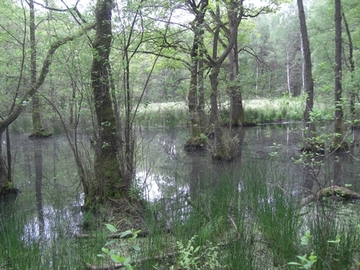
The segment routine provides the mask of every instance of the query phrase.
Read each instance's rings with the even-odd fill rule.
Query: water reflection
[[[34,148],[34,153],[35,175],[35,190],[36,204],[38,219],[38,231],[39,235],[43,234],[44,233],[44,229],[45,223],[43,211],[42,187],[42,176],[43,170],[42,172],[43,167],[42,166],[43,162],[42,157],[42,143],[39,139],[35,139],[33,140]]]
[[[210,154],[205,152],[200,155],[186,153],[182,150],[183,142],[187,137],[187,132],[182,130],[163,130],[153,135],[156,141],[147,153],[146,160],[154,161],[150,170],[140,166],[139,178],[143,179],[147,172],[151,171],[151,177],[146,181],[151,199],[155,197],[171,197],[188,192],[192,196],[200,194],[205,184],[216,180],[218,175],[225,171],[230,175],[241,170],[247,170],[246,164],[253,162],[261,165],[264,169],[269,166],[281,173],[287,180],[288,185],[292,187],[294,195],[301,193],[305,190],[310,193],[316,191],[321,187],[333,184],[343,185],[352,184],[356,192],[360,189],[358,182],[360,170],[356,157],[359,153],[355,146],[350,154],[346,153],[339,155],[329,155],[325,158],[320,156],[311,157],[301,156],[300,149],[302,145],[302,133],[303,129],[301,125],[268,125],[249,128],[236,129],[231,131],[231,135],[238,134],[240,140],[237,159],[230,163],[222,163],[212,162]],[[241,179],[237,179],[239,188],[241,190]]]
[[[145,198],[149,201],[154,202],[161,200],[168,200],[167,206],[175,202],[185,205],[184,196],[187,195],[191,199],[200,196],[208,187],[218,184],[221,175],[227,174],[229,181],[233,181],[241,193],[242,180],[238,176],[240,172],[249,170],[249,164],[256,163],[268,177],[272,178],[271,171],[276,170],[284,176],[295,194],[303,192],[303,187],[312,192],[318,189],[320,185],[335,183],[339,185],[351,184],[354,191],[359,191],[360,170],[359,161],[359,147],[354,143],[349,154],[335,155],[319,160],[319,167],[307,166],[293,162],[300,157],[301,138],[302,127],[298,125],[279,126],[275,125],[248,128],[232,129],[231,134],[239,137],[238,155],[231,163],[213,162],[209,152],[189,154],[182,149],[188,137],[188,131],[184,129],[167,129],[141,130],[138,143],[139,147],[137,169],[138,186],[143,188]],[[61,136],[55,137],[45,140],[35,140],[30,145],[27,137],[13,135],[13,145],[17,147],[13,151],[15,182],[22,191],[17,202],[22,210],[32,214],[24,228],[24,238],[37,239],[41,236],[47,240],[61,233],[70,233],[78,232],[82,217],[80,209],[82,202],[81,194],[82,190],[76,168],[71,151],[65,137]],[[88,137],[82,137],[84,145],[88,145]],[[354,131],[354,141],[357,141],[358,131]],[[311,164],[311,160],[307,160],[305,164]]]
[[[57,137],[45,139],[35,139],[31,141],[19,136],[14,136],[17,141],[17,149],[14,149],[16,163],[15,174],[15,178],[22,192],[17,201],[19,211],[25,212],[28,217],[24,226],[22,239],[28,243],[42,239],[46,242],[50,240],[56,240],[59,235],[72,235],[80,232],[79,226],[82,220],[81,206],[83,202],[81,187],[76,172],[76,168],[72,159],[71,152],[64,137]]]

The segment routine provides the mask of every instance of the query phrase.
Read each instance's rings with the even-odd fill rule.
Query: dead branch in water
[[[353,191],[347,188],[334,185],[334,186],[327,187],[320,190],[315,193],[303,198],[301,201],[301,206],[304,206],[309,203],[316,200],[319,200],[325,197],[336,196],[341,197],[347,200],[351,200],[360,199],[360,194]]]

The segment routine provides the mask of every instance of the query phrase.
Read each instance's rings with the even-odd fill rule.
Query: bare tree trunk
[[[198,74],[198,106],[197,110],[200,118],[200,128],[202,133],[205,133],[206,127],[207,119],[205,111],[205,97],[204,76],[204,59],[203,36],[201,36],[201,46],[199,49],[199,53]]]
[[[345,16],[345,13],[342,13],[342,15],[346,32],[347,38],[348,38],[349,54],[348,58],[349,62],[349,66],[351,84],[352,86],[355,80],[355,62],[353,56],[353,43],[351,34],[348,23]],[[355,90],[353,85],[350,90],[350,109],[352,125],[356,125],[357,124],[353,122],[356,118],[356,107],[355,109],[356,97],[357,93],[356,88]]]
[[[237,40],[235,40],[234,48],[230,52],[228,56],[229,62],[229,71],[228,69],[230,83],[229,87],[230,97],[230,125],[234,127],[242,126],[245,120],[243,104],[242,103],[242,98],[240,86],[237,82],[239,72],[238,49]]]
[[[335,12],[334,16],[335,26],[335,102],[334,125],[334,140],[332,148],[337,151],[348,150],[348,146],[344,139],[343,112],[342,95],[342,54],[342,36],[341,23],[342,19],[341,12],[341,0],[335,0]]]
[[[290,53],[287,49],[286,54],[286,70],[287,80],[287,84],[288,94],[290,98],[291,96],[291,86],[290,71],[291,67],[290,69],[290,59],[289,55]]]
[[[229,87],[230,97],[230,125],[235,127],[243,125],[245,118],[240,85],[237,82],[239,71],[238,44],[237,40],[238,38],[238,28],[243,16],[243,7],[242,5],[243,1],[230,1],[228,8],[228,16],[229,24],[228,39],[233,41],[232,49],[230,50],[228,55],[229,65],[229,77],[230,83]]]
[[[9,186],[8,172],[6,166],[5,161],[2,156],[1,154],[0,157],[0,195],[6,194]],[[2,137],[3,133],[4,132],[0,133],[0,138],[2,142]]]
[[[37,55],[36,48],[36,42],[35,31],[36,27],[35,20],[35,15],[34,2],[33,0],[29,0],[30,18],[30,48],[31,52],[30,57],[30,69],[31,75],[30,81],[32,86],[35,84],[37,75],[36,56]],[[46,137],[51,134],[46,135],[41,121],[40,107],[41,107],[39,98],[36,92],[32,98],[32,114],[33,128],[33,132],[29,137]]]
[[[311,118],[311,114],[313,110],[314,88],[314,84],[312,74],[312,69],[311,54],[309,40],[307,30],[305,15],[303,4],[303,0],[297,0],[299,17],[301,33],[301,37],[303,52],[303,60],[304,62],[303,69],[304,85],[306,97],[306,101],[304,113],[303,118],[305,125],[306,130],[305,135],[305,141],[304,150],[309,151],[317,151],[319,146],[315,141],[316,135],[316,131],[315,124]]]
[[[204,117],[204,113],[201,113],[204,106],[204,100],[200,105],[200,99],[198,91],[202,87],[201,91],[202,96],[204,94],[203,87],[203,59],[201,59],[203,56],[203,33],[204,35],[203,27],[205,14],[208,4],[208,0],[203,0],[197,5],[192,1],[187,1],[187,2],[195,16],[193,23],[193,28],[194,36],[193,45],[191,51],[191,67],[190,84],[188,96],[188,106],[190,115],[191,127],[191,138],[186,143],[184,148],[188,150],[201,149],[206,145],[206,140],[200,136],[202,131],[201,128],[201,117]]]
[[[222,129],[220,123],[218,108],[218,77],[220,70],[220,66],[214,66],[211,71],[210,78],[211,87],[210,98],[211,109],[210,122],[214,131],[214,136],[215,142],[213,151],[212,156],[214,159],[225,160],[231,159],[233,157],[229,157],[229,152],[228,154],[225,145]]]

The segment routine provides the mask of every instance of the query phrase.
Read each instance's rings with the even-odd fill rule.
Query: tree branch
[[[16,120],[32,97],[38,90],[44,82],[49,71],[50,65],[51,65],[53,56],[57,49],[68,42],[72,41],[76,38],[81,36],[91,29],[93,29],[95,25],[94,23],[88,25],[83,28],[78,32],[74,34],[58,40],[51,45],[49,50],[43,63],[41,71],[39,76],[35,83],[29,88],[21,100],[16,106],[13,112],[4,120],[0,122],[0,134],[2,134],[6,128],[14,121]]]

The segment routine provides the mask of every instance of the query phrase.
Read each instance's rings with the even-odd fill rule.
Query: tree
[[[98,0],[95,9],[95,13],[96,33],[92,44],[93,48],[93,60],[91,70],[91,82],[93,90],[95,111],[97,119],[98,137],[95,155],[94,167],[95,179],[89,182],[88,190],[89,194],[85,194],[85,206],[104,203],[108,198],[117,199],[125,198],[130,187],[123,182],[118,157],[118,143],[119,143],[116,126],[115,115],[112,104],[110,92],[111,84],[111,68],[109,60],[112,40],[112,10],[114,5],[112,0]]]
[[[210,107],[211,105],[210,123],[214,131],[214,135],[215,143],[213,153],[213,158],[215,159],[226,160],[234,158],[229,155],[230,149],[225,146],[222,129],[220,123],[218,107],[218,87],[219,81],[218,79],[221,67],[223,63],[233,49],[236,42],[238,29],[241,19],[241,11],[239,17],[239,12],[243,7],[243,1],[230,0],[224,2],[230,26],[229,29],[229,36],[230,38],[227,45],[219,56],[218,53],[218,48],[220,41],[221,24],[222,26],[219,1],[215,1],[215,10],[211,11],[215,26],[214,25],[213,38],[212,55],[206,54],[209,66],[211,67],[210,75],[209,75],[211,87],[210,94]]]
[[[36,45],[36,38],[35,31],[36,33],[35,15],[34,0],[29,0],[28,5],[29,5],[30,19],[29,23],[30,43],[30,84],[33,85],[36,83],[37,69],[36,62],[37,64],[36,58],[37,54]],[[40,110],[41,108],[39,96],[35,93],[32,98],[32,114],[33,128],[33,132],[29,137],[46,137],[52,134],[46,134],[41,121],[41,115]]]
[[[195,19],[192,23],[192,27],[194,34],[193,43],[190,54],[191,56],[190,84],[188,97],[190,118],[191,122],[191,138],[186,142],[185,149],[203,148],[206,144],[206,142],[201,135],[201,126],[205,119],[201,119],[204,114],[203,102],[199,102],[198,89],[203,88],[203,68],[204,46],[203,42],[205,15],[208,5],[208,0],[203,0],[198,3],[194,1],[187,1],[187,3],[195,15]]]
[[[229,82],[230,104],[230,126],[242,126],[245,118],[244,115],[244,110],[242,102],[242,98],[240,86],[236,83],[238,79],[239,71],[239,62],[238,33],[238,28],[241,21],[244,15],[243,1],[240,2],[241,6],[234,11],[234,14],[230,13],[228,17],[229,17],[229,26],[226,30],[228,41],[232,38],[228,35],[235,34],[235,40],[233,46],[228,55],[229,64],[228,69]]]
[[[354,86],[355,78],[355,69],[354,52],[354,48],[352,36],[349,25],[345,16],[345,12],[342,12],[342,16],[344,23],[345,30],[348,41],[348,48],[349,52],[348,59],[348,66],[350,73],[350,88],[351,86],[350,93],[350,110],[352,125],[355,125],[356,119],[356,105],[355,107],[356,100],[356,96],[357,92]]]
[[[314,100],[314,83],[312,73],[312,66],[310,45],[307,28],[304,8],[302,0],[297,0],[299,20],[300,22],[301,38],[302,42],[303,58],[304,63],[303,67],[304,89],[305,87],[306,101],[305,108],[303,118],[305,125],[306,130],[305,143],[304,150],[317,150],[318,145],[315,145],[316,131],[315,124],[311,118],[311,114],[313,110]]]
[[[23,112],[25,107],[43,84],[49,72],[50,67],[55,53],[58,48],[67,43],[81,36],[95,26],[92,24],[88,24],[77,32],[71,35],[63,37],[62,38],[58,37],[56,41],[51,44],[49,49],[45,57],[38,77],[34,83],[26,90],[22,98],[19,98],[19,101],[15,103],[11,112],[5,119],[5,116],[1,122],[0,120],[0,136],[1,138],[4,132],[19,116]],[[7,171],[9,168],[6,167],[4,159],[0,153],[0,194],[5,194],[14,192],[16,190],[12,181]],[[22,68],[19,69],[22,71]]]
[[[242,126],[245,120],[242,96],[241,85],[239,75],[240,75],[239,66],[239,55],[240,51],[239,46],[239,26],[243,18],[254,18],[259,16],[259,15],[268,13],[274,10],[271,5],[277,6],[278,5],[277,1],[270,1],[273,3],[257,8],[248,8],[244,6],[244,1],[237,1],[238,8],[236,6],[234,1],[231,12],[228,12],[228,23],[222,23],[221,27],[224,33],[227,40],[230,41],[233,37],[235,40],[233,46],[228,55],[228,61],[227,70],[229,78],[228,87],[228,91],[230,95],[230,126]],[[221,42],[222,45],[226,47],[226,42]],[[235,34],[235,37],[230,36]]]
[[[334,125],[334,136],[333,149],[340,151],[348,149],[348,145],[344,140],[343,111],[342,88],[342,34],[341,23],[342,19],[341,10],[341,0],[334,0],[335,4],[335,12],[334,16],[335,28],[335,69],[334,67],[335,75],[335,102]]]

